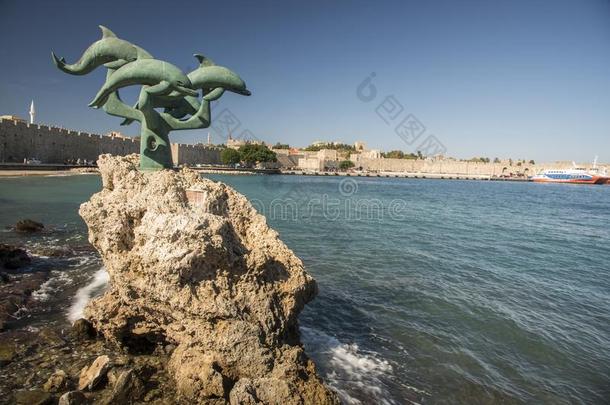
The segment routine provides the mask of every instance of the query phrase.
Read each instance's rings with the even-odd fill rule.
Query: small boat
[[[610,178],[607,174],[606,169],[597,167],[597,157],[596,157],[592,168],[588,170],[578,167],[573,161],[573,168],[569,169],[548,169],[542,171],[536,175],[531,177],[531,181],[538,182],[569,183],[574,184],[606,184],[610,183]]]

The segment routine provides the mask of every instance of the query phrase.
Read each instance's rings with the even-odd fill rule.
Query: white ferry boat
[[[573,168],[569,169],[548,169],[542,171],[536,175],[531,177],[531,181],[538,182],[573,183],[574,184],[603,184],[610,183],[610,179],[607,175],[606,168],[597,168],[597,156],[592,168],[588,170],[584,168],[579,168],[573,161]]]

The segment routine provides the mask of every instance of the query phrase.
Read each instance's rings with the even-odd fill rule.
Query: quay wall
[[[0,119],[0,163],[23,163],[24,159],[37,158],[41,163],[62,164],[69,160],[80,160],[96,161],[100,154],[126,155],[140,152],[140,139],[95,134],[71,130],[39,124],[31,124],[21,121]],[[172,144],[172,157],[175,165],[214,164],[220,164],[220,149],[203,145]]]
[[[534,164],[524,163],[519,164],[514,161],[511,166],[508,162],[495,163],[469,162],[444,159],[440,160],[427,160],[395,159],[391,158],[377,159],[359,157],[356,159],[352,159],[356,167],[365,170],[376,172],[392,172],[425,173],[453,174],[487,176],[516,176],[521,175],[526,176],[530,176],[535,174],[542,170],[551,169],[564,169],[572,167],[572,162],[555,162]],[[577,165],[590,170],[592,164]]]

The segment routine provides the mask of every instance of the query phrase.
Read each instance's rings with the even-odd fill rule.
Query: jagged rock
[[[15,403],[19,405],[46,405],[52,402],[52,398],[50,394],[44,391],[40,390],[20,390],[15,393]]]
[[[83,318],[80,318],[75,321],[72,326],[71,332],[72,336],[78,339],[90,339],[95,337],[96,333],[91,322]]]
[[[71,391],[62,395],[59,399],[58,405],[83,405],[87,403],[87,398],[82,392],[78,391]]]
[[[98,387],[105,380],[107,371],[110,367],[110,359],[107,355],[103,355],[98,357],[92,364],[90,367],[85,367],[81,372],[78,385],[78,390],[92,390]]]
[[[68,378],[66,373],[62,370],[56,370],[49,378],[45,384],[44,383],[43,389],[48,392],[57,392],[66,389],[68,384]]]
[[[5,244],[0,244],[0,267],[7,269],[17,269],[21,267],[30,263],[31,259],[27,253],[24,249],[18,247]]]
[[[133,369],[130,369],[121,371],[113,382],[112,394],[103,402],[109,405],[114,404],[122,404],[131,403],[139,399],[145,392],[145,387],[143,382],[137,375]]]
[[[102,190],[81,206],[80,213],[89,227],[89,240],[100,253],[110,277],[110,284],[104,295],[90,302],[85,310],[85,315],[105,338],[133,353],[152,353],[167,345],[174,345],[169,364],[179,394],[187,403],[225,403],[243,391],[242,387],[247,381],[255,398],[270,399],[271,403],[338,404],[337,396],[323,384],[299,343],[297,316],[307,302],[313,299],[317,291],[315,282],[305,271],[301,262],[243,196],[224,184],[202,178],[193,170],[145,172],[137,171],[138,155],[122,157],[102,155],[98,160],[103,186]]]
[[[42,223],[28,219],[24,219],[17,222],[14,227],[14,231],[25,233],[33,233],[42,231],[44,229],[44,225]]]

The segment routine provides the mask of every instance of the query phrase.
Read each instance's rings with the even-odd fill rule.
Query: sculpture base
[[[299,342],[297,317],[304,305],[315,297],[316,283],[306,272],[301,261],[280,239],[245,197],[224,184],[201,178],[197,172],[186,169],[178,171],[165,170],[149,173],[137,170],[138,160],[136,155],[121,157],[101,155],[98,161],[104,189],[82,205],[79,212],[89,228],[89,240],[99,252],[110,275],[110,284],[104,295],[91,301],[85,309],[85,315],[106,339],[133,353],[152,353],[169,345],[174,347],[168,366],[182,401],[188,403],[252,404],[257,403],[308,404],[338,404],[337,396],[323,384]]]

